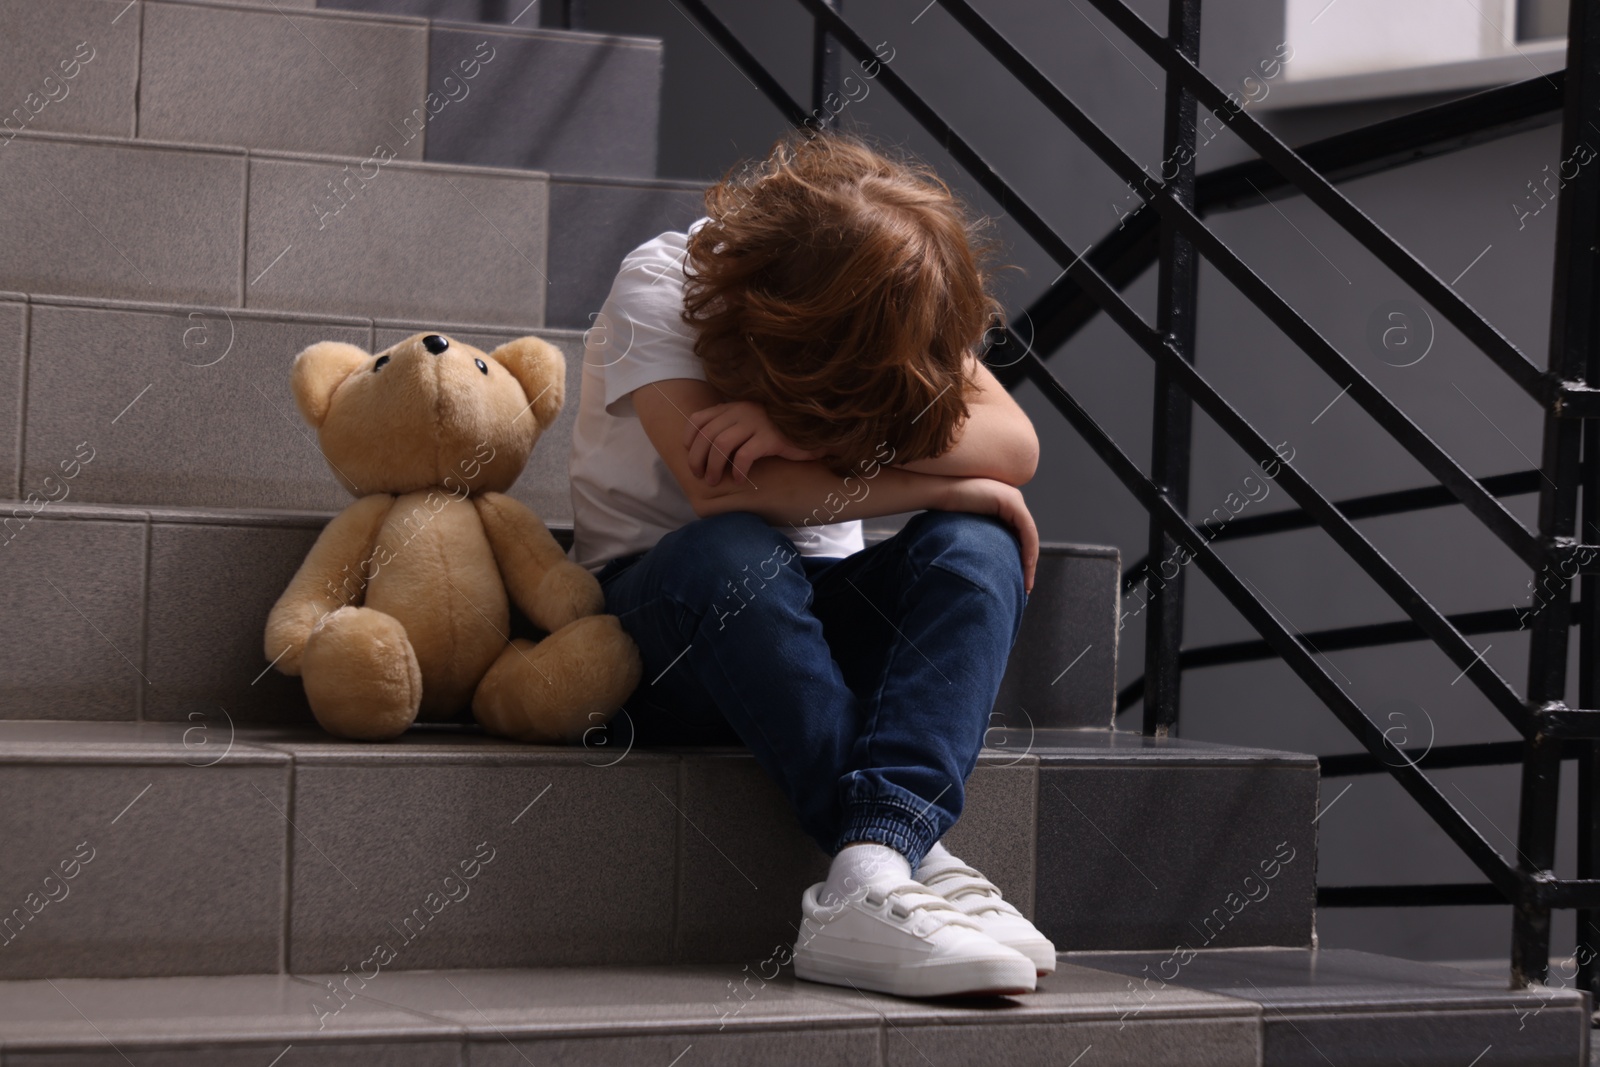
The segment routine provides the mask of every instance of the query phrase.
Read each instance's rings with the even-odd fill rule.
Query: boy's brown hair
[[[825,450],[830,467],[841,474],[870,459],[902,463],[944,453],[969,413],[965,398],[975,383],[965,364],[1001,311],[990,291],[986,260],[992,248],[948,187],[926,165],[890,159],[854,136],[831,132],[795,132],[779,140],[763,163],[728,176],[705,193],[707,221],[689,238],[684,318],[697,332],[695,346],[710,385],[726,398],[763,403],[774,426],[799,448]],[[886,441],[894,452],[890,461],[878,450]]]

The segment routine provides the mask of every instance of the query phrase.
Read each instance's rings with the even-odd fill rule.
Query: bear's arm
[[[598,582],[588,571],[570,561],[538,516],[517,500],[496,491],[473,497],[504,582],[514,602],[535,625],[551,633],[580,618],[604,613],[604,597]]]
[[[393,506],[393,496],[373,493],[350,505],[326,526],[268,616],[263,652],[285,675],[300,675],[300,657],[309,633],[322,616],[343,606],[358,606],[363,602],[366,582],[384,560],[371,558],[381,524]]]

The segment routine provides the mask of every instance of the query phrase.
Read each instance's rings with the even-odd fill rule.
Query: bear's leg
[[[369,608],[343,607],[323,616],[309,634],[301,659],[301,673],[308,700],[319,724],[330,733],[345,739],[378,740],[393,738],[402,733],[416,718],[422,697],[422,675],[414,652],[402,624],[390,615]]]
[[[555,744],[579,740],[587,730],[607,722],[636,688],[642,669],[637,650],[614,615],[594,615],[575,620],[536,643],[518,638],[502,652],[479,684],[472,704],[476,718],[490,733],[532,743]]]

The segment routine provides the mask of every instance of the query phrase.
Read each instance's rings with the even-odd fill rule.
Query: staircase
[[[0,1066],[120,1064],[852,1063],[873,1064],[1586,1064],[1589,1003],[1570,990],[1507,991],[1504,977],[1315,947],[1317,759],[1113,731],[1120,561],[1111,548],[1048,545],[952,850],[985,870],[1067,953],[1036,995],[997,1002],[920,1003],[795,982],[783,966],[800,892],[827,867],[747,753],[734,749],[633,750],[620,724],[567,749],[510,744],[467,730],[416,730],[392,745],[338,743],[314,728],[298,682],[269,670],[259,651],[266,613],[328,518],[347,503],[295,411],[286,373],[293,354],[315,340],[342,339],[374,351],[425,328],[485,347],[536,332],[564,350],[575,386],[586,328],[624,251],[701,213],[698,186],[653,178],[661,60],[659,42],[516,26],[517,4],[349,1],[340,12],[287,1],[0,0],[0,312],[0,495],[0,828]],[[573,401],[514,492],[560,532],[572,522],[565,475]]]

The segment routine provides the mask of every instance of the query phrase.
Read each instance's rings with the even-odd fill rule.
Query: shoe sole
[[[1057,966],[1057,959],[1054,944],[1046,940],[1034,940],[1030,941],[1005,941],[1001,943],[1027,957],[1034,963],[1038,976],[1043,977],[1054,973]]]
[[[1037,984],[1033,963],[1010,958],[952,960],[944,963],[929,962],[892,968],[859,963],[812,953],[797,953],[794,958],[795,977],[805,980],[909,997],[980,996],[1010,996],[1032,992]]]

